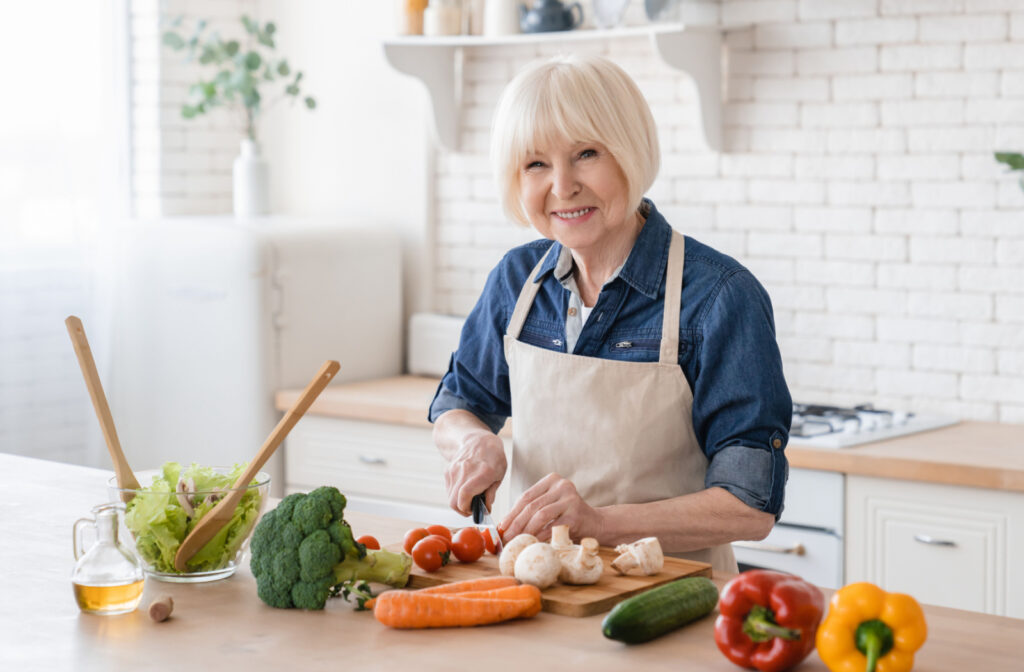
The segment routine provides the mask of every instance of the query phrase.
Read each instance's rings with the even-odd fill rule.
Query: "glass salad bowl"
[[[188,561],[186,571],[180,572],[174,568],[174,556],[182,541],[202,517],[222,498],[233,490],[233,484],[245,468],[245,464],[227,467],[191,465],[184,468],[177,463],[167,463],[162,468],[136,472],[140,489],[120,488],[113,476],[108,482],[108,493],[112,501],[121,501],[126,492],[133,495],[126,505],[124,525],[129,534],[123,536],[138,556],[147,575],[163,581],[178,582],[203,582],[230,577],[242,562],[251,535],[265,507],[269,494],[270,476],[262,471],[243,489],[244,493],[229,522]]]

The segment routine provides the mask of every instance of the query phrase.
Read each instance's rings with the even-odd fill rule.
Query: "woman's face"
[[[531,223],[542,236],[555,240],[577,252],[598,255],[605,249],[617,249],[621,241],[636,234],[634,211],[628,206],[628,185],[619,164],[601,143],[584,143],[562,140],[528,154],[520,168],[520,197]]]

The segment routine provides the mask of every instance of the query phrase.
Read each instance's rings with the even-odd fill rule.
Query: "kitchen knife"
[[[501,552],[503,545],[500,535],[494,522],[486,507],[483,494],[482,493],[474,496],[471,503],[472,513],[472,517],[475,525],[479,526],[483,526],[487,528],[494,543],[496,556]]]

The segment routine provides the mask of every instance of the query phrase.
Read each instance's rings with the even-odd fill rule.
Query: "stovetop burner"
[[[876,409],[870,403],[849,407],[794,403],[790,443],[812,445],[821,447],[838,448],[886,439],[957,423],[956,419],[934,416],[923,416],[913,413]]]

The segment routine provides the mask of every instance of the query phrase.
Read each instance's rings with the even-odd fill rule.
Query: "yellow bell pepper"
[[[927,638],[927,626],[922,609],[914,598],[906,594],[888,593],[871,583],[861,582],[847,585],[833,594],[827,616],[817,632],[816,644],[819,655],[831,672],[906,672],[912,669],[915,653]]]

